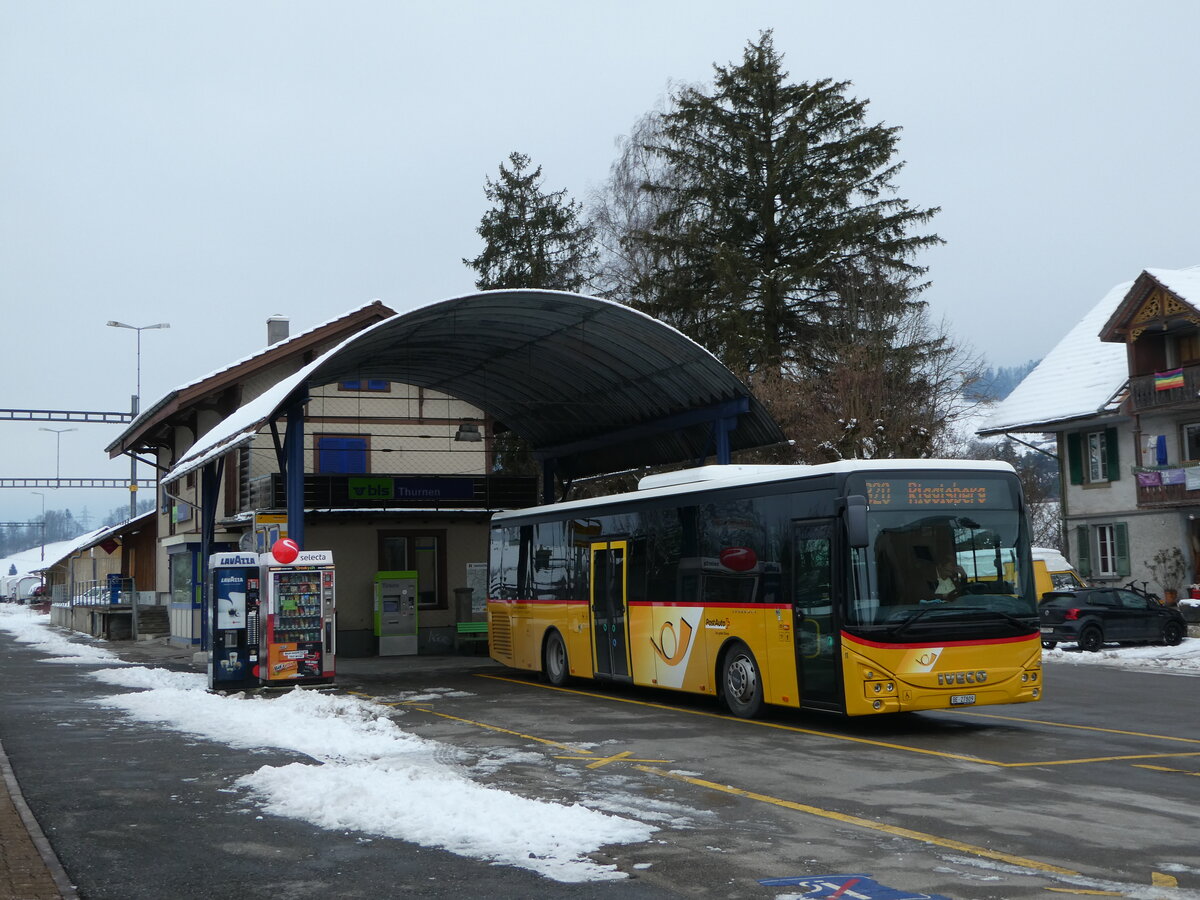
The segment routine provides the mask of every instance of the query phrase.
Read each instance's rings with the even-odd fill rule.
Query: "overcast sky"
[[[135,333],[104,322],[172,325],[142,334],[142,404],[263,346],[267,316],[289,316],[293,333],[377,298],[401,311],[473,290],[472,273],[460,262],[481,249],[475,228],[487,206],[482,184],[513,149],[543,166],[545,185],[583,200],[605,180],[619,138],[677,82],[707,82],[714,62],[738,61],[746,42],[771,27],[793,81],[849,80],[872,120],[901,127],[899,195],[920,207],[942,207],[932,226],[947,242],[928,255],[931,306],[958,338],[999,367],[1040,357],[1113,286],[1148,268],[1200,265],[1194,218],[1200,206],[1198,84],[1194,55],[1200,5],[1189,0],[1131,3],[1094,0],[875,2],[540,2],[225,2],[0,0],[0,271],[4,340],[1,408],[127,410],[135,387]],[[0,477],[54,476],[56,437],[35,425],[0,422]],[[124,477],[129,465],[102,454],[120,428],[84,424],[61,437],[63,477]],[[124,491],[47,491],[46,506],[102,513],[128,501]],[[22,489],[0,491],[0,520],[37,516],[42,499]]]

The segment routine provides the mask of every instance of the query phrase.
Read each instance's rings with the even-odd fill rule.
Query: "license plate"
[[[1040,631],[1044,634],[1049,633],[1053,633],[1054,629],[1052,626],[1041,626]]]
[[[976,695],[972,694],[963,694],[959,695],[951,695],[950,700],[950,705],[970,705],[976,703]]]

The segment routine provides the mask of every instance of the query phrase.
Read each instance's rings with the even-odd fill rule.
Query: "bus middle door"
[[[792,531],[793,600],[797,634],[796,650],[799,664],[802,702],[821,706],[840,706],[842,702],[839,672],[840,654],[834,607],[838,589],[834,578],[833,557],[833,521],[793,521]]]
[[[594,670],[596,674],[628,678],[630,671],[629,664],[626,571],[627,541],[614,541],[591,544],[591,568],[590,607],[594,640]]]

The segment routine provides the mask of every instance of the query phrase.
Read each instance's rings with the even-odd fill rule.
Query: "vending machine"
[[[331,551],[300,551],[285,562],[271,552],[262,555],[262,578],[264,592],[264,618],[260,651],[261,679],[264,686],[278,687],[293,684],[332,684],[335,672],[336,636],[335,570]]]
[[[418,589],[417,572],[413,571],[377,572],[375,579],[375,601],[374,632],[378,640],[378,652],[379,656],[396,655],[415,655],[418,651],[418,618],[417,605]]]
[[[243,552],[227,552],[212,554],[209,559],[208,595],[210,606],[210,645],[208,659],[208,686],[211,691],[235,691],[259,687],[260,597],[260,559],[258,554]]]

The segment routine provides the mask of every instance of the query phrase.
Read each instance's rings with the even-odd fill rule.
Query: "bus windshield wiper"
[[[943,610],[947,608],[944,604],[939,604],[915,611],[914,613],[892,629],[891,633],[893,637],[897,637],[901,634],[911,625],[928,614],[937,610]]]
[[[959,607],[960,609],[986,613],[1001,618],[1012,625],[1019,630],[1024,631],[1037,631],[1036,627],[1022,621],[1015,616],[1001,611],[983,607],[973,607]]]

